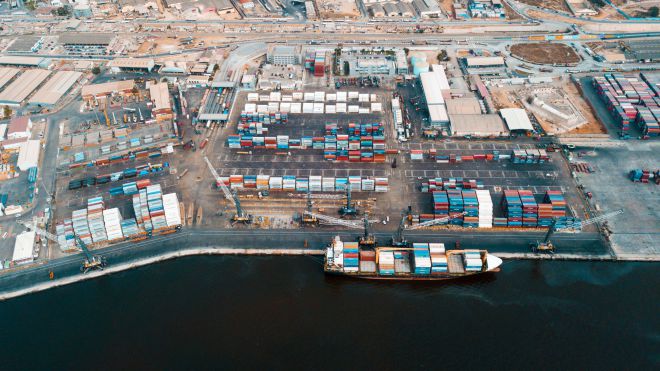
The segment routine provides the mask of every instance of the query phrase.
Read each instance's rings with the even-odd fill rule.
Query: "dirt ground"
[[[510,49],[512,54],[532,63],[543,64],[551,64],[555,63],[570,64],[580,62],[580,58],[573,48],[564,44],[556,43],[525,43],[512,45]]]
[[[452,0],[438,0],[438,2],[441,8],[445,13],[449,15],[450,18],[453,18],[454,15],[453,2]]]
[[[505,9],[506,17],[509,20],[515,21],[524,19],[521,15],[516,12],[505,2],[503,2],[503,5]]]
[[[519,0],[523,3],[544,8],[551,9],[568,12],[569,10],[564,1],[565,0]]]
[[[566,92],[570,100],[579,110],[588,123],[576,129],[570,131],[571,134],[604,134],[608,132],[600,121],[596,117],[592,109],[587,102],[581,95],[575,84],[570,81],[566,81],[562,87],[564,92]]]
[[[318,0],[317,3],[318,8],[321,18],[326,19],[335,19],[347,17],[352,18],[356,18],[360,16],[360,13],[354,0]]]
[[[506,89],[499,88],[495,88],[491,87],[490,90],[494,105],[497,109],[506,108],[522,108],[522,105],[516,101],[515,97]]]

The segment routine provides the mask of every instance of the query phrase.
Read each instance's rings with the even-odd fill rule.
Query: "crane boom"
[[[57,238],[57,236],[41,228],[37,227],[34,223],[21,221],[19,223],[24,225],[25,227],[34,231],[41,236],[42,236],[53,242],[57,243],[60,247],[62,247],[62,250],[66,250],[67,248],[66,246],[62,246],[59,241]]]
[[[421,223],[405,228],[405,230],[414,230],[427,227],[433,226],[435,225],[444,223],[450,220],[452,218],[449,216],[438,219],[434,219]],[[462,216],[467,214],[467,212],[462,212],[461,215]]]
[[[555,218],[552,223],[547,232],[542,242],[537,241],[537,242],[533,247],[533,251],[547,251],[552,252],[554,251],[554,247],[550,240],[551,237],[555,231],[560,231],[565,229],[569,229],[569,227],[565,227],[559,228],[556,227],[557,219]],[[603,221],[610,218],[623,213],[624,212],[623,208],[615,211],[606,213],[599,216],[594,217],[581,222],[579,228],[582,229],[582,227]]]
[[[220,178],[217,172],[214,167],[211,163],[208,157],[204,156],[204,159],[207,164],[210,171],[214,178],[215,178],[216,184],[222,191],[225,197],[228,201],[235,202],[234,198],[231,192]]]
[[[356,223],[351,221],[346,220],[332,217],[326,215],[320,214],[305,210],[304,213],[328,224],[344,226],[349,228],[356,229],[363,229],[364,225],[360,223]]]
[[[583,227],[587,225],[593,224],[610,218],[623,213],[624,211],[623,209],[619,209],[619,210],[611,212],[595,217],[589,219],[585,221],[581,222],[581,226]]]

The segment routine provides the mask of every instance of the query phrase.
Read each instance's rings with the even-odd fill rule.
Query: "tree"
[[[71,15],[68,8],[63,6],[64,7],[61,7],[57,8],[56,12],[57,16],[61,16],[62,17]]]
[[[5,105],[3,109],[3,117],[5,118],[10,118],[13,112],[11,108],[9,106]]]
[[[649,16],[650,17],[658,17],[658,16],[660,13],[660,9],[658,6],[654,6],[649,8],[647,13]]]
[[[438,61],[442,62],[443,61],[447,61],[448,59],[447,51],[446,50],[442,50],[438,53],[437,57]]]
[[[405,48],[403,49],[405,54],[408,55],[410,50],[408,49],[410,48]]]
[[[94,66],[91,71],[92,73],[96,75],[100,74],[101,71],[99,66]]]

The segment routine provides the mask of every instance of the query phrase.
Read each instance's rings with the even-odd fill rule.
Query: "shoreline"
[[[183,257],[210,255],[243,255],[276,256],[314,256],[323,255],[323,250],[313,249],[264,249],[242,248],[205,247],[203,248],[193,248],[162,254],[154,257],[132,260],[117,265],[113,265],[101,271],[92,271],[85,274],[81,273],[68,277],[40,283],[24,288],[0,294],[0,301],[6,300],[71,284],[149,265]],[[541,260],[550,261],[554,260],[569,261],[620,262],[658,262],[657,258],[644,258],[646,259],[606,256],[581,256],[576,254],[538,255],[523,253],[494,253],[505,260]]]

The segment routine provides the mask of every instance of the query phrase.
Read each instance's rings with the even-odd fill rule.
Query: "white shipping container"
[[[359,94],[358,97],[358,101],[361,102],[369,102],[369,94]]]
[[[301,112],[301,103],[291,103],[291,106],[290,113],[295,114],[300,114]]]
[[[378,100],[378,95],[376,94],[371,94],[370,97],[371,102],[377,102]]]
[[[359,108],[359,114],[368,114],[370,113],[370,109],[368,108]]]
[[[325,113],[330,114],[335,114],[336,112],[336,106],[334,105],[326,105],[325,108]]]
[[[336,112],[339,113],[346,113],[347,111],[347,107],[346,103],[339,103],[339,101],[336,105]]]
[[[247,96],[247,101],[250,102],[257,102],[259,99],[259,94],[257,93],[249,93]]]
[[[257,105],[257,113],[268,113],[268,105]]]
[[[309,102],[314,101],[314,93],[312,92],[305,92],[304,95],[304,101]]]
[[[280,112],[285,113],[289,113],[291,109],[291,103],[286,102],[282,102],[281,104],[280,102]]]
[[[349,92],[348,93],[348,99],[358,99],[359,97],[359,93],[356,91],[351,91]]]
[[[281,93],[279,92],[271,92],[269,97],[269,101],[273,102],[277,102],[281,101]]]
[[[293,99],[292,95],[283,95],[281,101],[284,102],[292,102],[293,100]]]
[[[326,101],[330,102],[337,101],[337,94],[329,93],[330,94],[326,94]]]
[[[382,110],[382,103],[371,103],[371,111],[374,112],[381,112]]]
[[[292,95],[292,99],[295,101],[299,101],[303,100],[303,96],[304,96],[302,92],[293,92]]]
[[[314,104],[312,103],[305,102],[302,106],[302,113],[306,114],[309,113],[313,113],[314,111]]]
[[[347,92],[337,92],[337,102],[347,102]]]
[[[314,102],[324,102],[325,100],[325,93],[323,92],[315,92],[314,95]]]
[[[360,108],[358,105],[349,105],[348,108],[348,112],[351,113],[358,113]]]
[[[259,101],[262,102],[268,102],[270,99],[270,95],[266,94],[263,94],[259,96]]]
[[[323,114],[324,112],[324,103],[314,103],[313,108],[313,113],[318,114]]]

